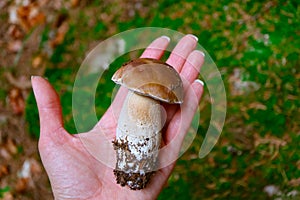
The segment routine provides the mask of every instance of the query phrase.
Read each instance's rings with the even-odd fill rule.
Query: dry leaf
[[[300,184],[300,178],[296,178],[294,179],[293,179],[289,181],[289,185],[290,185],[294,187],[298,187]]]
[[[16,40],[17,39],[22,39],[24,36],[24,34],[18,25],[11,25],[8,29],[8,35],[12,38]]]
[[[14,199],[13,195],[9,192],[5,192],[3,195],[3,200],[14,200]]]
[[[4,148],[0,148],[0,156],[5,159],[8,160],[12,159],[11,158],[11,156],[8,151]]]
[[[281,139],[274,136],[268,135],[262,137],[257,134],[255,134],[254,137],[254,143],[255,147],[257,147],[260,145],[267,145],[269,150],[270,151],[260,151],[260,153],[271,158],[269,159],[272,160],[276,158],[279,154],[279,152],[280,148],[286,145],[287,145],[287,138],[285,138]],[[258,148],[254,148],[256,149]]]
[[[288,142],[284,140],[276,137],[275,136],[267,135],[263,137],[262,137],[257,134],[254,135],[255,141],[255,147],[260,146],[258,145],[266,144],[273,145],[277,148],[282,147],[280,146],[285,146],[287,143]]]
[[[13,52],[11,53],[16,53],[20,51],[22,47],[22,41],[20,40],[13,40],[15,41],[10,41],[8,44],[8,51]]]
[[[209,156],[208,159],[208,164],[213,168],[217,167],[216,166],[216,164],[214,158],[211,156]]]
[[[9,2],[7,1],[0,1],[0,9],[4,8]]]
[[[245,76],[244,71],[244,70],[237,68],[235,68],[233,72],[233,74],[231,74],[229,78],[230,88],[231,95],[236,96],[244,95],[256,91],[260,88],[260,85],[257,83],[253,81],[245,81],[243,80],[243,76]]]
[[[57,30],[57,32],[53,40],[50,41],[50,45],[53,49],[54,48],[58,45],[62,43],[64,40],[65,36],[69,29],[69,25],[68,25],[67,21],[64,21],[59,27]]]
[[[28,6],[22,6],[17,8],[17,12],[18,22],[24,30],[25,32],[29,32],[31,27],[30,28],[30,24],[28,18],[28,17],[30,13],[30,7]]]
[[[40,7],[44,7],[48,5],[46,4],[49,4],[49,1],[51,2],[52,0],[40,0],[38,2]]]
[[[250,103],[248,106],[249,109],[264,110],[268,109],[267,108],[266,106],[259,102],[253,102],[254,103]]]
[[[74,8],[78,6],[80,2],[80,0],[71,0],[70,4],[71,2],[71,7]]]
[[[10,91],[9,96],[9,103],[12,109],[14,114],[22,114],[24,113],[25,105],[24,99],[22,94],[20,90],[21,89],[14,88]]]
[[[39,162],[34,159],[30,159],[30,165],[31,163],[30,169],[32,177],[38,177],[40,176],[42,172],[42,168]]]
[[[0,181],[2,177],[9,174],[9,166],[5,164],[1,164],[3,165],[0,165]]]
[[[26,191],[29,185],[29,178],[22,178],[18,179],[17,183],[16,181],[15,189],[17,192],[22,193]]]
[[[12,6],[9,10],[9,15],[10,23],[15,24],[19,24],[25,32],[29,32],[34,26],[45,23],[46,18],[43,12],[40,11],[40,8],[39,8],[37,3],[31,3],[27,5]]]
[[[300,170],[300,161],[299,159],[296,163],[297,169]]]
[[[8,149],[8,152],[12,154],[12,155],[17,154],[17,147],[15,143],[12,139],[9,138],[6,143],[6,146],[5,144],[7,151]]]
[[[33,68],[37,68],[41,66],[42,62],[42,56],[38,55],[40,56],[36,56],[32,61],[32,66]]]
[[[207,189],[214,190],[216,189],[216,183],[209,183],[211,184],[206,184],[206,186],[205,186]]]
[[[19,89],[23,90],[31,88],[31,83],[29,79],[27,78],[29,77],[21,76],[17,78],[16,78],[9,72],[5,72],[4,75],[9,83],[13,86]]]
[[[32,10],[31,14],[33,15],[31,16],[30,17],[30,23],[31,27],[33,27],[39,24],[43,24],[45,21],[45,15],[37,10]]]
[[[41,166],[35,159],[31,158],[30,159],[26,159],[23,164],[21,169],[18,172],[18,178],[19,178],[15,186],[15,190],[18,192],[24,192],[29,188],[35,187],[34,186],[34,182],[33,178],[37,179],[41,176],[42,170]]]

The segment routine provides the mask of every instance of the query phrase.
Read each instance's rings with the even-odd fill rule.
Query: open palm
[[[113,173],[113,169],[98,161],[86,148],[82,141],[82,137],[94,141],[96,131],[101,131],[106,133],[99,137],[106,136],[105,140],[109,139],[114,140],[117,123],[116,118],[120,112],[127,90],[121,87],[117,95],[112,104],[95,127],[90,132],[72,135],[63,128],[62,113],[58,95],[48,81],[40,77],[32,77],[32,84],[39,111],[41,131],[40,129],[39,150],[42,161],[50,180],[55,199],[156,199],[171,173],[175,165],[175,161],[157,171],[145,189],[136,191],[131,190],[127,187],[122,187],[116,183]],[[197,42],[196,38],[191,35],[185,35],[178,43],[172,52],[167,62],[179,72],[184,82],[185,93],[184,102],[181,107],[172,105],[165,106],[167,113],[167,121],[164,128],[163,135],[163,141],[164,145],[168,145],[176,137],[176,142],[169,147],[170,155],[177,155],[180,149],[180,146],[189,127],[202,95],[203,87],[199,81],[196,81],[200,68],[203,63],[203,53],[195,49]],[[169,42],[168,38],[164,37],[160,37],[153,41],[144,52],[141,57],[160,59]]]

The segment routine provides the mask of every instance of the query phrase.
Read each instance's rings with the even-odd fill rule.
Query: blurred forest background
[[[207,90],[200,105],[201,117],[197,136],[188,151],[179,159],[176,167],[159,199],[286,199],[300,199],[300,58],[300,6],[297,0],[277,0],[257,1],[245,0],[235,1],[223,0],[200,1],[194,0],[178,1],[172,0],[158,1],[135,0],[131,1],[111,0],[0,0],[0,165],[0,199],[52,199],[51,189],[37,151],[37,143],[39,132],[39,125],[36,104],[31,90],[30,75],[40,75],[48,78],[60,95],[62,104],[66,129],[72,133],[76,132],[72,118],[72,89],[77,70],[89,51],[100,42],[117,33],[139,27],[155,26],[169,28],[186,34],[191,33],[199,37],[199,42],[209,53],[220,70],[227,92],[227,116],[224,129],[217,144],[209,155],[202,159],[198,159],[198,153],[210,120],[210,98]],[[104,113],[110,102],[113,84],[109,76],[101,83],[107,86],[96,94],[101,96],[101,104],[96,108],[99,118]]]

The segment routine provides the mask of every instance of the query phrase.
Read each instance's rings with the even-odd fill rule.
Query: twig
[[[31,82],[29,80],[23,81],[18,80],[9,72],[5,72],[4,75],[10,84],[18,88],[23,90],[31,88]]]

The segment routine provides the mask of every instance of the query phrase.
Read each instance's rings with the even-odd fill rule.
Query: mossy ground
[[[77,133],[72,118],[72,87],[78,67],[89,51],[99,42],[115,34],[130,29],[149,26],[169,28],[184,33],[191,33],[199,37],[199,42],[207,51],[213,59],[222,75],[227,93],[227,117],[222,134],[217,144],[209,155],[200,160],[197,156],[210,120],[210,105],[209,92],[205,91],[200,107],[201,114],[200,125],[197,136],[188,151],[178,160],[177,165],[159,199],[274,199],[276,195],[284,199],[299,198],[300,186],[300,152],[299,148],[300,136],[299,110],[300,106],[300,61],[299,57],[300,37],[300,7],[298,2],[293,0],[285,1],[198,1],[194,0],[184,1],[178,1],[170,0],[151,3],[144,1],[125,2],[117,0],[113,1],[89,1],[69,10],[62,9],[55,11],[56,15],[67,14],[68,31],[65,35],[63,41],[53,49],[53,53],[45,59],[45,71],[43,75],[48,78],[58,92],[61,98],[66,129],[73,133]],[[100,81],[101,89],[97,91],[96,110],[99,119],[111,102],[111,95],[114,84],[110,79],[114,70],[131,56],[126,56],[116,60]],[[26,101],[26,118],[28,125],[28,134],[37,138],[39,130],[36,105],[32,93]],[[40,43],[35,55],[39,55],[42,51],[44,44],[48,42],[52,27],[46,24],[42,29]],[[278,187],[278,193],[270,198],[263,189],[271,185]],[[0,95],[1,101],[5,102],[6,88],[0,88]],[[237,91],[233,84],[237,81],[243,85],[242,89]],[[292,190],[299,197],[288,197]],[[0,192],[8,190],[5,186]],[[5,73],[0,69],[0,74]],[[8,17],[2,14],[2,18]]]

